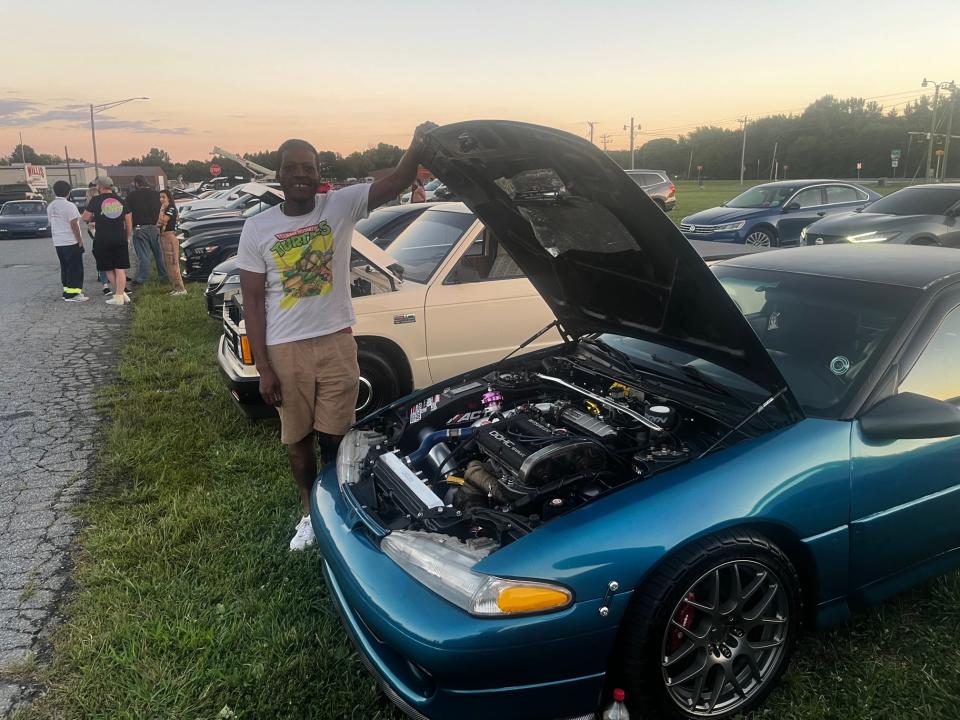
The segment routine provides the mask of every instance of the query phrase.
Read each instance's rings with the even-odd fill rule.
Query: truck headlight
[[[567,607],[574,601],[572,592],[564,587],[543,582],[507,579],[476,572],[472,569],[484,554],[469,548],[454,537],[413,531],[395,531],[381,540],[381,549],[406,572],[434,592],[472,615],[485,617],[512,616],[559,610]]]

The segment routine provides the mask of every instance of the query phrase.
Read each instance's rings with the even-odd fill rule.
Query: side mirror
[[[864,436],[872,440],[921,439],[948,437],[960,435],[960,409],[952,404],[914,393],[901,393],[879,402],[860,417],[860,425]]]
[[[800,203],[795,201],[785,206],[783,209],[784,212],[788,212],[801,209]]]

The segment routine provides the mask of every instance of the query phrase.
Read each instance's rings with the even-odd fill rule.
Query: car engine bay
[[[521,361],[508,371],[495,371],[390,409],[359,425],[345,440],[338,464],[340,480],[366,515],[386,532],[404,530],[447,534],[489,552],[527,534],[539,526],[628,483],[640,481],[698,456],[724,436],[727,426],[703,411],[647,390],[642,382],[625,382],[590,361],[588,353],[577,352]]]

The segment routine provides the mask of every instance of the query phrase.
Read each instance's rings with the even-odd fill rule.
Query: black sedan
[[[27,237],[50,237],[50,229],[45,202],[36,200],[8,201],[0,208],[0,238]]]
[[[907,187],[874,202],[861,211],[840,214],[824,218],[808,226],[801,234],[805,245],[818,245],[842,243],[887,243],[960,247],[960,183]]]

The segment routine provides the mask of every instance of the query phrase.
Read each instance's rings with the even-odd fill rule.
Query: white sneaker
[[[290,542],[290,551],[300,551],[315,543],[315,536],[310,516],[304,516],[298,524],[296,529],[296,533]]]
[[[90,298],[82,293],[81,294],[77,294],[70,297],[65,297],[64,300],[65,302],[74,303],[80,303],[88,301]]]
[[[130,304],[131,302],[131,297],[125,291],[122,296],[124,304]]]
[[[124,305],[125,303],[124,296],[122,295],[119,296],[115,295],[105,301],[106,304],[115,305]]]
[[[186,290],[176,290],[169,293],[172,296],[185,296],[188,294]]]

